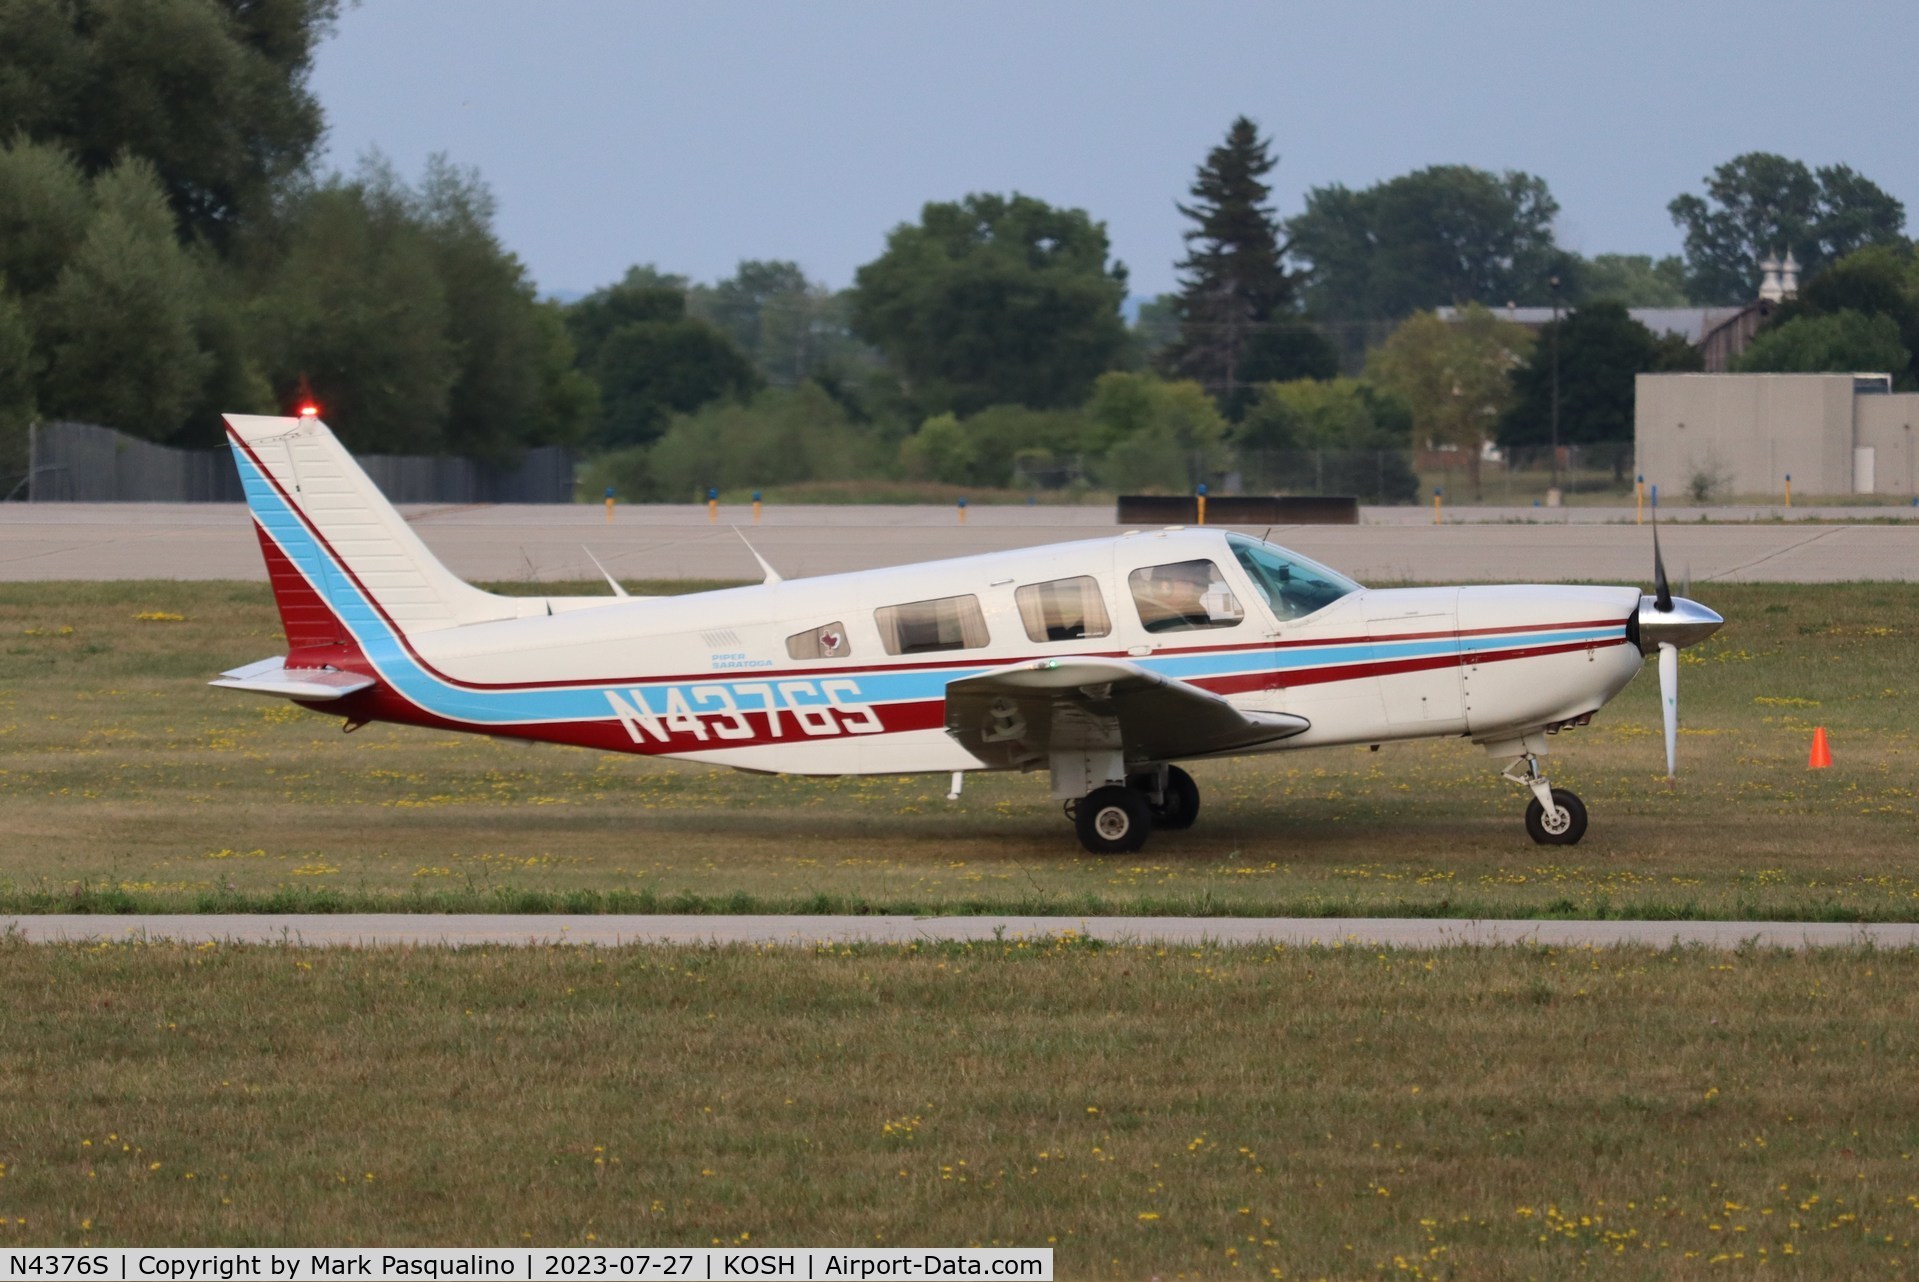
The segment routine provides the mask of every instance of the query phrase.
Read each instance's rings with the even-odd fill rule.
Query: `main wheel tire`
[[[1198,816],[1200,804],[1199,789],[1190,774],[1177,766],[1170,766],[1160,804],[1149,804],[1154,828],[1169,830],[1184,830],[1192,827]],[[1147,785],[1140,790],[1150,795],[1150,776],[1144,776],[1140,783]]]
[[[1094,791],[1079,801],[1074,818],[1077,833],[1085,849],[1093,854],[1120,854],[1140,850],[1152,828],[1150,804],[1141,792],[1122,786],[1107,786]]]
[[[1551,793],[1558,814],[1549,821],[1544,808],[1536,797],[1530,802],[1525,815],[1526,829],[1535,843],[1545,845],[1573,845],[1579,842],[1587,829],[1588,815],[1582,801],[1572,791],[1554,788]]]

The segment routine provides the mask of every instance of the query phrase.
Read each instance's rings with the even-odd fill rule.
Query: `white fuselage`
[[[1172,530],[671,598],[638,599],[450,629],[384,645],[376,632],[360,638],[380,679],[437,723],[488,732],[559,738],[762,771],[813,774],[903,773],[976,769],[983,764],[945,732],[941,712],[946,683],[1021,660],[1093,654],[1119,657],[1219,694],[1245,709],[1303,716],[1312,728],[1257,751],[1445,736],[1506,740],[1590,714],[1619,691],[1642,665],[1623,628],[1641,598],[1638,589],[1523,586],[1360,590],[1298,620],[1277,618],[1214,530]],[[1198,558],[1216,563],[1245,613],[1239,623],[1200,631],[1148,632],[1128,591],[1128,575],[1139,567]],[[986,630],[981,644],[920,655],[887,655],[876,614],[890,605],[961,596],[976,597]],[[1014,597],[1024,585],[1083,577],[1094,579],[1110,616],[1111,632],[1095,639],[1032,640]],[[820,629],[839,634],[841,645],[832,656],[794,659],[787,638]],[[554,731],[567,725],[602,729],[588,739]]]

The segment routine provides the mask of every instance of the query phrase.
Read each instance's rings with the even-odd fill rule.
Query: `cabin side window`
[[[1210,560],[1198,559],[1136,569],[1129,575],[1128,582],[1142,626],[1150,633],[1218,628],[1238,625],[1245,613],[1215,564]]]
[[[1016,590],[1015,600],[1026,634],[1034,642],[1052,642],[1102,637],[1110,633],[1111,625],[1097,581],[1089,575],[1022,586]]]
[[[786,648],[790,658],[797,660],[847,657],[852,652],[843,623],[834,622],[814,629],[789,636],[786,640]]]
[[[941,651],[980,648],[989,644],[989,634],[977,597],[966,595],[883,607],[875,610],[875,620],[885,651],[891,655],[908,655]]]

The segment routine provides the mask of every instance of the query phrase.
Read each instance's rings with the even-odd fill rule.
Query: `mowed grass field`
[[[931,948],[327,950],[263,947],[0,945],[0,1248],[15,1244],[1053,1245],[1058,1277],[1849,1278],[1910,1275],[1919,1228],[1919,1120],[1910,1097],[1919,1058],[1919,953],[1495,949],[1410,952],[1103,948],[1070,937]]]
[[[1587,800],[1592,829],[1577,848],[1535,847],[1520,826],[1526,794],[1496,777],[1503,763],[1462,741],[1282,754],[1192,766],[1205,798],[1195,830],[1157,835],[1139,856],[1100,859],[1081,852],[1042,776],[972,775],[959,802],[946,802],[947,777],[781,779],[553,746],[376,725],[342,736],[338,719],[204,685],[222,669],[285,651],[264,584],[147,582],[0,585],[0,910],[317,908],[812,911],[1653,916],[1907,920],[1919,918],[1918,586],[1695,584],[1693,593],[1729,618],[1720,635],[1681,656],[1681,784],[1666,790],[1652,666],[1590,726],[1558,736],[1548,771]],[[1836,767],[1811,774],[1805,758],[1816,724],[1829,730]]]

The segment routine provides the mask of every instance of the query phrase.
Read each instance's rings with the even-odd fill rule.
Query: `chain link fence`
[[[16,480],[4,496],[38,502],[242,502],[245,497],[229,450],[184,450],[153,444],[104,427],[70,422],[36,424],[30,431],[26,475]],[[526,450],[518,467],[504,468],[457,457],[367,455],[356,459],[390,502],[410,504],[567,503],[574,501],[576,461],[572,451],[559,446]]]
[[[1366,504],[1389,505],[1427,502],[1438,488],[1449,503],[1519,506],[1549,502],[1549,492],[1557,488],[1562,502],[1630,500],[1635,486],[1633,446],[1630,442],[1560,447],[1556,458],[1549,446],[1481,450],[1477,455],[1458,449],[1290,450],[1263,451],[1225,449],[1174,452],[1135,467],[1128,460],[1082,455],[1022,454],[1014,459],[1012,487],[1031,490],[1106,489],[1143,493],[1190,493],[1202,483],[1215,494],[1351,496]]]

